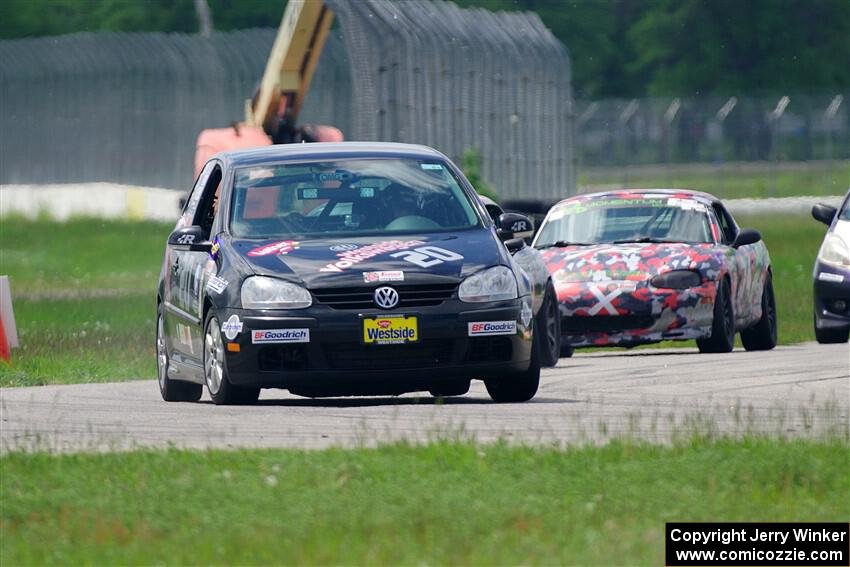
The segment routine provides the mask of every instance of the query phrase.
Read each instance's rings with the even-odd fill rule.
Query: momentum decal
[[[284,255],[300,248],[300,243],[297,241],[286,240],[269,244],[252,250],[247,254],[253,257],[271,255]]]
[[[263,330],[256,330],[252,331],[252,344],[273,343],[310,343],[310,333],[309,329],[301,328],[299,329],[285,329]]]
[[[468,323],[468,336],[511,335],[516,334],[516,321],[490,321],[488,322],[472,322]]]

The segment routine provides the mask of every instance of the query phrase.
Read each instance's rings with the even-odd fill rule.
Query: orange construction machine
[[[333,13],[322,0],[289,0],[287,5],[260,84],[253,97],[245,102],[245,120],[230,127],[203,130],[198,136],[195,155],[195,173],[196,177],[211,156],[221,151],[275,144],[343,140],[342,131],[332,126],[307,124],[296,126],[297,119],[309,88],[312,77],[332,24]]]

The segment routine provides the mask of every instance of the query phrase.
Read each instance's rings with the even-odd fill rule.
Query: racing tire
[[[470,380],[466,379],[459,380],[454,380],[433,385],[429,392],[434,397],[452,397],[465,395],[470,390]]]
[[[761,301],[762,317],[754,326],[741,331],[742,343],[746,351],[761,351],[773,349],[777,343],[777,321],[775,297],[772,282],[772,275],[768,271],[763,289]]]
[[[560,348],[560,358],[571,358],[573,355],[575,350],[573,346],[568,344],[562,344]]]
[[[534,397],[538,389],[540,376],[539,343],[536,333],[532,349],[532,358],[526,371],[491,379],[484,380],[487,391],[493,401],[497,403],[516,403],[528,401]]]
[[[538,313],[534,330],[535,336],[542,333],[540,362],[542,367],[552,367],[556,366],[560,357],[561,347],[561,331],[560,312],[554,287],[550,281],[545,292],[543,302]]]
[[[814,325],[815,335],[816,339],[819,344],[839,344],[848,342],[848,338],[850,338],[850,329],[817,329],[817,319],[815,316]]]
[[[723,279],[719,285],[714,306],[711,337],[703,339],[697,339],[697,345],[700,353],[727,353],[732,351],[734,347],[735,327],[734,307],[731,292],[731,287],[728,279]]]
[[[159,309],[157,319],[156,345],[158,381],[159,389],[163,400],[169,402],[197,402],[201,397],[203,388],[200,384],[170,379],[167,372],[169,360],[164,331],[164,317],[161,309]]]
[[[210,309],[207,316],[204,328],[204,343],[203,347],[204,379],[211,398],[216,405],[249,405],[257,402],[260,391],[260,387],[241,387],[233,385],[229,380],[227,370],[224,342],[222,336],[220,324],[214,311]]]

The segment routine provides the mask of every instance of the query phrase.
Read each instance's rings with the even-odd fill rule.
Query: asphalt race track
[[[257,407],[216,407],[205,396],[200,404],[162,402],[155,381],[0,389],[0,448],[4,452],[17,449],[82,450],[123,450],[138,447],[285,447],[368,446],[399,439],[421,442],[439,438],[534,443],[596,442],[627,435],[661,442],[689,432],[735,434],[751,431],[790,436],[816,436],[826,431],[847,432],[850,400],[850,346],[809,343],[758,353],[740,350],[724,355],[699,355],[695,349],[614,351],[581,353],[544,372],[538,397],[526,404],[492,404],[481,382],[475,382],[467,396],[439,401],[421,393],[394,398],[309,399],[292,396],[284,391],[264,390]]]

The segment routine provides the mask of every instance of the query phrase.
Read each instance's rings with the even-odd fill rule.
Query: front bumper
[[[576,347],[599,346],[631,346],[667,340],[683,340],[703,338],[711,335],[716,288],[716,283],[712,281],[706,282],[700,286],[683,290],[655,288],[647,280],[635,281],[569,282],[556,284],[561,312],[562,330],[562,344]]]
[[[294,393],[309,396],[364,394],[392,394],[429,389],[431,385],[445,380],[489,377],[527,370],[531,357],[532,331],[522,325],[521,312],[522,299],[476,306],[450,299],[437,306],[385,311],[376,309],[358,310],[335,309],[321,304],[303,310],[283,312],[229,309],[218,312],[222,322],[236,314],[244,326],[241,333],[225,343],[238,344],[239,352],[227,352],[226,357],[229,378],[234,384],[288,389]],[[363,327],[362,316],[376,316],[400,314],[418,317],[418,342],[398,345],[362,344]],[[258,344],[252,343],[252,330],[309,329],[309,342]],[[468,336],[468,323],[483,321],[516,321],[517,333],[510,335]]]
[[[813,286],[814,298],[815,325],[817,329],[828,330],[840,330],[850,328],[850,272],[816,261],[815,265]]]

